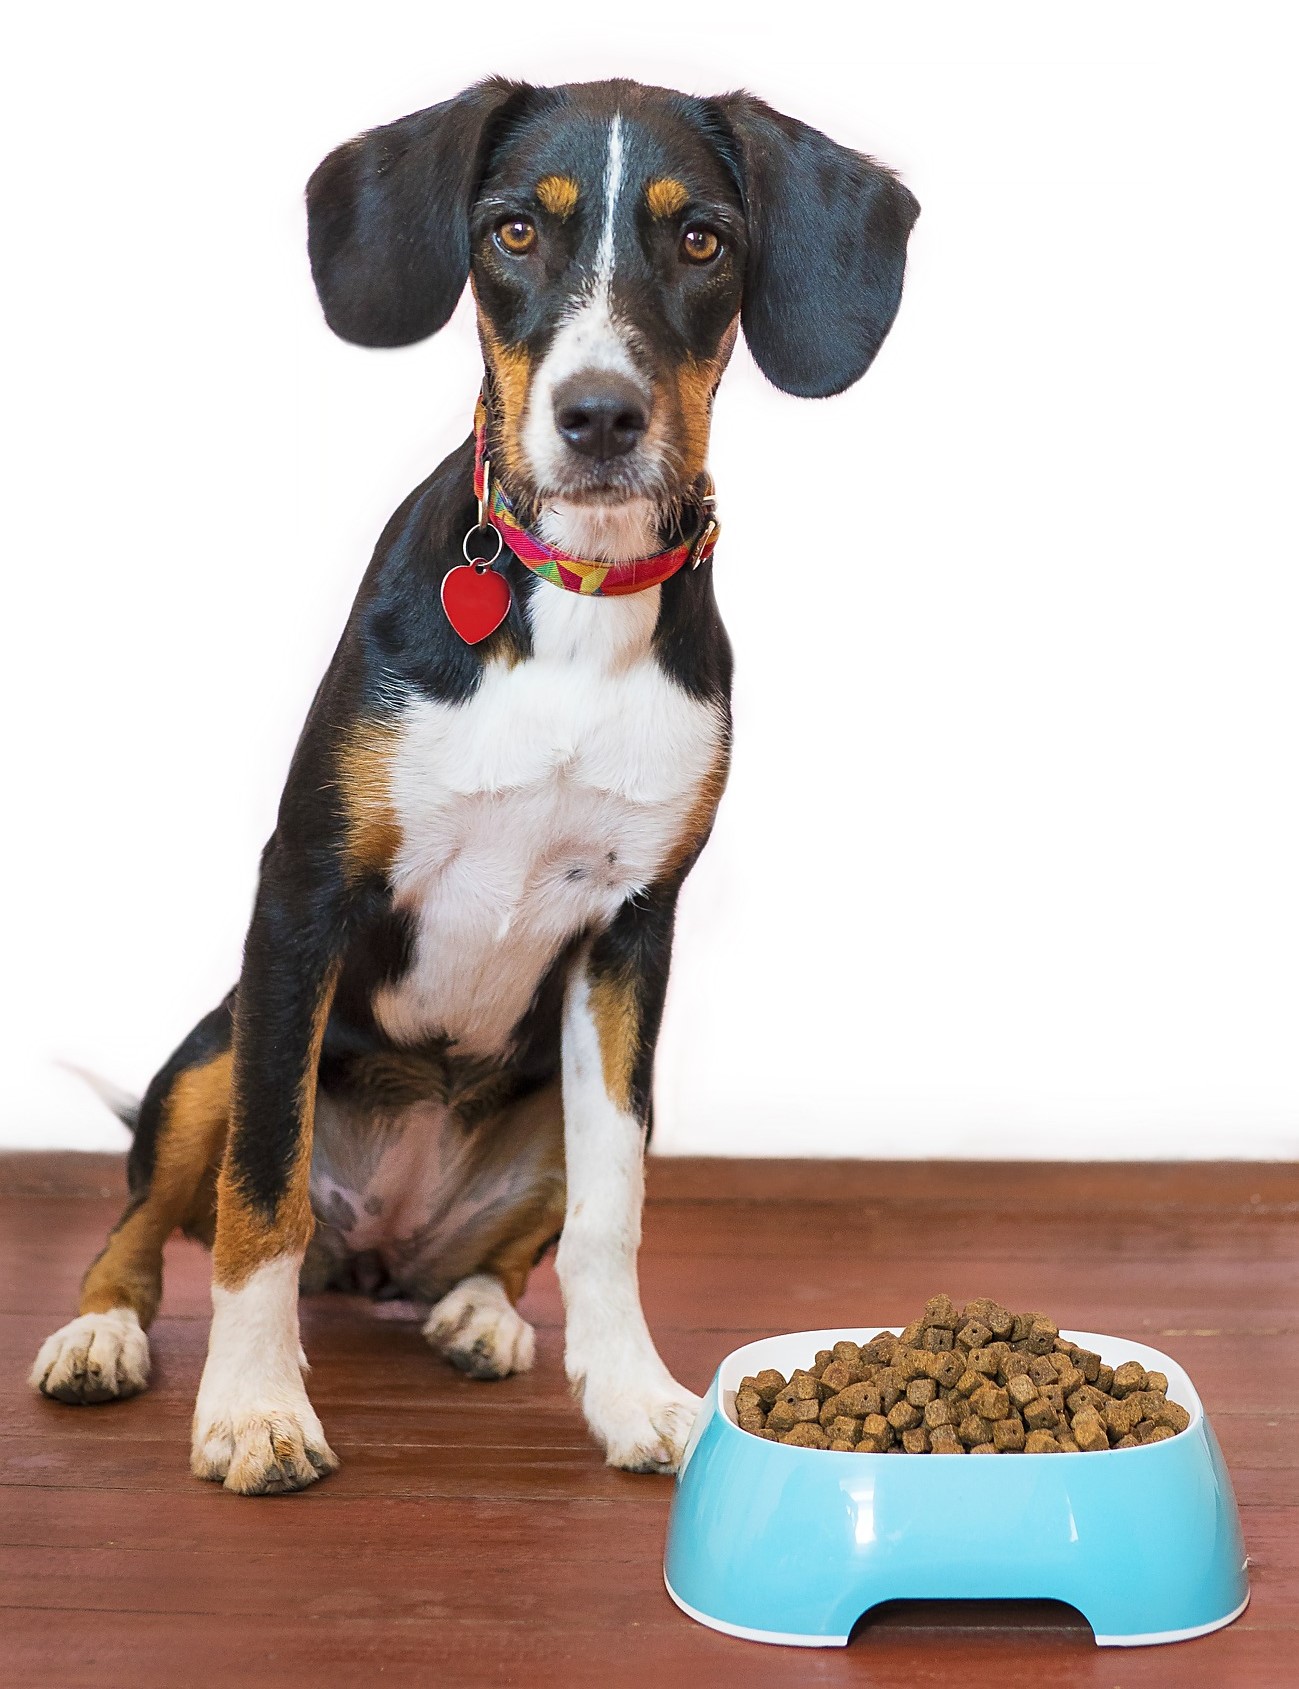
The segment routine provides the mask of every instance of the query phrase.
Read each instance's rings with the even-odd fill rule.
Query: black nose
[[[589,372],[576,374],[559,383],[554,396],[554,414],[558,432],[574,450],[593,458],[606,459],[626,454],[638,444],[648,425],[647,405],[638,387],[624,376],[606,372]]]

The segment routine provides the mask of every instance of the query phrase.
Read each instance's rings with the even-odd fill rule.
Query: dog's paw
[[[676,1383],[665,1370],[653,1380],[636,1385],[630,1378],[607,1375],[597,1378],[589,1376],[580,1387],[582,1407],[592,1433],[605,1450],[608,1464],[637,1473],[675,1473],[698,1411],[701,1400]]]
[[[429,1344],[459,1369],[478,1379],[495,1379],[531,1369],[535,1354],[535,1333],[510,1302],[499,1279],[482,1273],[465,1279],[433,1307],[422,1331]]]
[[[300,1401],[269,1404],[262,1408],[202,1418],[196,1410],[190,1467],[196,1477],[224,1484],[225,1489],[245,1495],[277,1494],[300,1490],[337,1469],[339,1462],[326,1441],[323,1429],[304,1392]]]
[[[147,1388],[150,1370],[149,1344],[133,1309],[119,1308],[106,1312],[81,1315],[54,1333],[43,1344],[28,1378],[31,1386],[45,1395],[67,1403],[100,1403],[137,1394]]]

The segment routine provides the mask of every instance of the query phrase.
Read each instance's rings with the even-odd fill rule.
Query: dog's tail
[[[57,1065],[86,1083],[123,1124],[134,1133],[138,1124],[141,1104],[141,1099],[131,1096],[109,1080],[76,1064],[60,1061]]]

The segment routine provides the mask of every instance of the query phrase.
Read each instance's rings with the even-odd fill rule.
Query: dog
[[[474,433],[411,494],[386,525],[296,749],[261,870],[238,985],[189,1035],[123,1118],[134,1129],[126,1210],[84,1278],[78,1316],[44,1342],[30,1380],[60,1402],[98,1403],[145,1389],[165,1241],[176,1227],[212,1246],[214,1318],[193,1423],[192,1472],[243,1495],[298,1490],[338,1465],[304,1386],[297,1297],[329,1286],[402,1296],[429,1307],[425,1337],[448,1361],[481,1379],[527,1370],[536,1340],[516,1307],[534,1263],[556,1242],[568,1380],[609,1463],[635,1472],[675,1469],[698,1405],[659,1357],[640,1307],[637,1266],[652,1074],[679,890],[709,836],[729,770],[732,657],[711,582],[717,527],[706,463],[713,398],[741,327],[757,365],[785,393],[826,397],[861,378],[895,319],[917,202],[891,171],[742,92],[708,100],[623,80],[546,88],[494,79],[344,144],[321,163],[307,186],[309,259],[327,324],[348,342],[401,347],[437,332],[471,283],[485,367]]]

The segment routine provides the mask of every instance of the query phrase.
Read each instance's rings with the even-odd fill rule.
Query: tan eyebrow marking
[[[652,216],[662,218],[671,217],[680,211],[688,201],[689,197],[687,190],[681,182],[672,178],[660,178],[648,182],[646,189],[646,200]]]
[[[539,181],[536,188],[536,197],[545,210],[562,219],[569,217],[576,208],[580,191],[578,182],[570,177],[559,175],[548,175]]]

